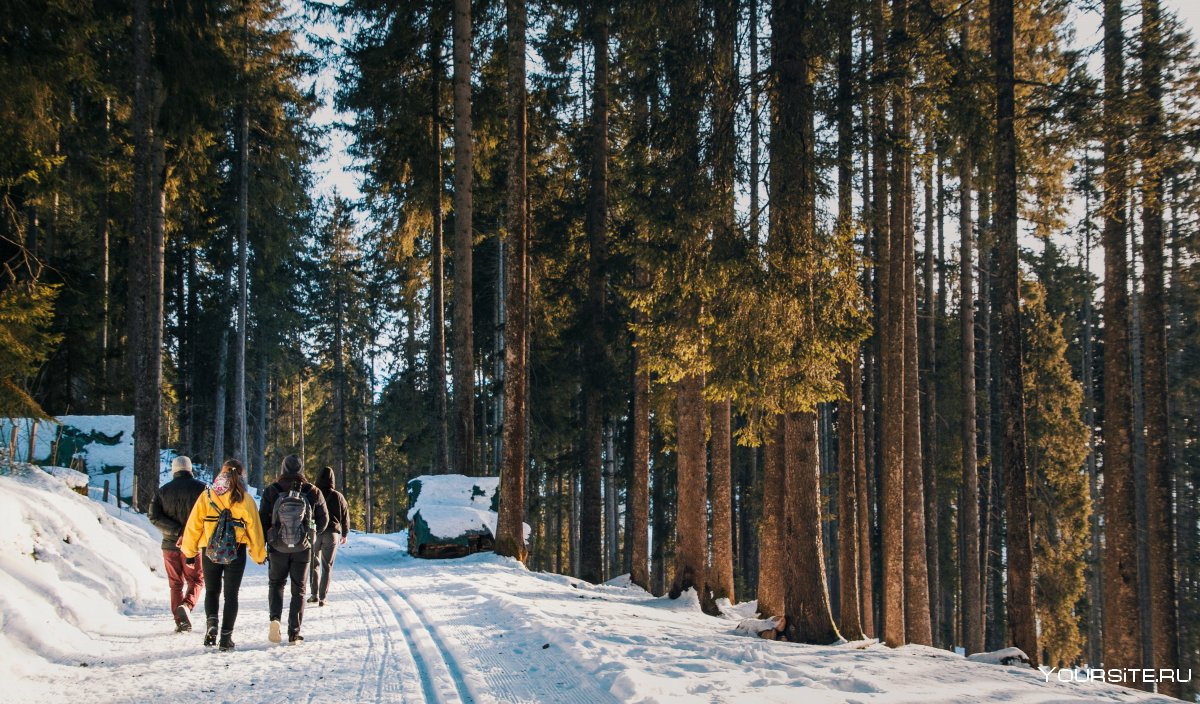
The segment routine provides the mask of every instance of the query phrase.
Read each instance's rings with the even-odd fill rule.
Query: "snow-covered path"
[[[238,650],[228,655],[201,646],[203,604],[192,613],[196,631],[175,635],[165,614],[131,616],[130,633],[100,638],[102,645],[95,656],[81,660],[75,668],[55,668],[55,686],[49,691],[75,702],[74,692],[91,691],[106,701],[177,701],[191,691],[213,702],[265,702],[375,701],[382,702],[596,702],[617,701],[561,651],[529,645],[530,634],[516,632],[521,625],[477,596],[480,591],[450,570],[433,569],[403,553],[400,539],[355,535],[339,554],[327,606],[306,605],[303,646],[276,645],[267,641],[266,568],[249,564],[241,591],[240,611],[234,635]]]
[[[718,619],[701,615],[693,592],[674,602],[626,585],[590,585],[565,576],[530,572],[514,561],[487,554],[443,561],[414,559],[404,551],[405,535],[353,535],[339,554],[327,606],[306,608],[302,647],[267,642],[266,568],[250,564],[243,583],[234,654],[201,647],[202,607],[193,612],[196,632],[173,634],[156,532],[142,516],[86,499],[37,469],[18,476],[0,476],[0,537],[0,701],[84,704],[104,702],[429,702],[433,703],[552,702],[829,702],[878,703],[1170,701],[1123,688],[1090,683],[1048,682],[1035,670],[968,661],[949,652],[917,646],[892,649],[877,645],[815,646],[770,642],[736,632],[737,613]]]

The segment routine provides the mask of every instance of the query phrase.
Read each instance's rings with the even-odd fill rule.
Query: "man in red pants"
[[[171,611],[176,624],[176,633],[192,630],[189,613],[198,601],[203,581],[200,562],[194,558],[185,558],[179,547],[183,529],[198,497],[205,492],[206,484],[194,478],[190,458],[178,455],[172,462],[173,479],[159,488],[153,498],[149,510],[149,519],[163,534],[161,547],[170,590]]]

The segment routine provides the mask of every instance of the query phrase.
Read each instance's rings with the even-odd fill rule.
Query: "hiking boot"
[[[191,631],[192,626],[188,612],[184,605],[180,605],[175,609],[176,631],[181,632]]]
[[[232,641],[231,632],[223,632],[220,638],[219,651],[224,652],[233,651],[237,645]]]
[[[274,619],[270,621],[268,637],[269,641],[275,643],[279,643],[282,641],[280,619]]]
[[[299,645],[303,644],[304,639],[301,635],[297,633],[289,636],[289,645]]]
[[[204,647],[211,647],[216,645],[217,639],[217,620],[214,618],[208,620],[205,637],[203,643]]]
[[[326,600],[322,599],[320,600],[319,601],[319,607],[323,607],[325,605],[325,601]]]
[[[316,595],[312,595],[307,598],[307,603],[316,603],[318,602],[318,598]]]

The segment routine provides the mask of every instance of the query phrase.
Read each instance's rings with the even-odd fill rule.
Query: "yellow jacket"
[[[247,545],[250,556],[256,563],[261,564],[266,560],[265,540],[257,508],[252,498],[247,493],[239,504],[231,504],[231,492],[219,495],[207,490],[198,497],[190,514],[182,537],[181,550],[186,557],[195,557],[201,548],[207,547],[216,526],[218,516],[223,509],[229,508],[234,519],[241,521],[244,527],[236,527],[236,538],[238,543]],[[218,507],[212,508],[210,501]]]

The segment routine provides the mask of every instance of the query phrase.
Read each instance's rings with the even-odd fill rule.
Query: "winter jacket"
[[[301,494],[307,498],[313,509],[313,518],[318,535],[326,529],[329,522],[329,513],[322,493],[313,485],[305,481],[298,475],[283,474],[279,479],[264,490],[259,508],[259,515],[264,535],[269,533],[272,523],[275,502],[282,496],[294,489],[299,490]]]
[[[162,532],[162,550],[179,551],[177,543],[184,530],[185,525],[196,502],[197,497],[205,491],[206,485],[195,478],[190,471],[183,470],[174,473],[174,478],[169,482],[161,486],[152,499],[149,509],[148,516],[152,524]]]
[[[344,537],[349,533],[348,506],[344,495],[335,489],[328,489],[320,488],[319,490],[324,498],[329,515],[329,524],[324,532],[337,533]]]
[[[195,557],[201,549],[207,546],[217,525],[217,521],[222,510],[228,508],[233,518],[242,522],[243,526],[235,529],[237,543],[248,545],[250,557],[257,563],[262,564],[266,558],[264,533],[253,498],[248,493],[244,495],[242,501],[236,504],[232,503],[231,492],[217,494],[206,490],[197,498],[187,522],[182,541],[181,550],[186,557]]]

